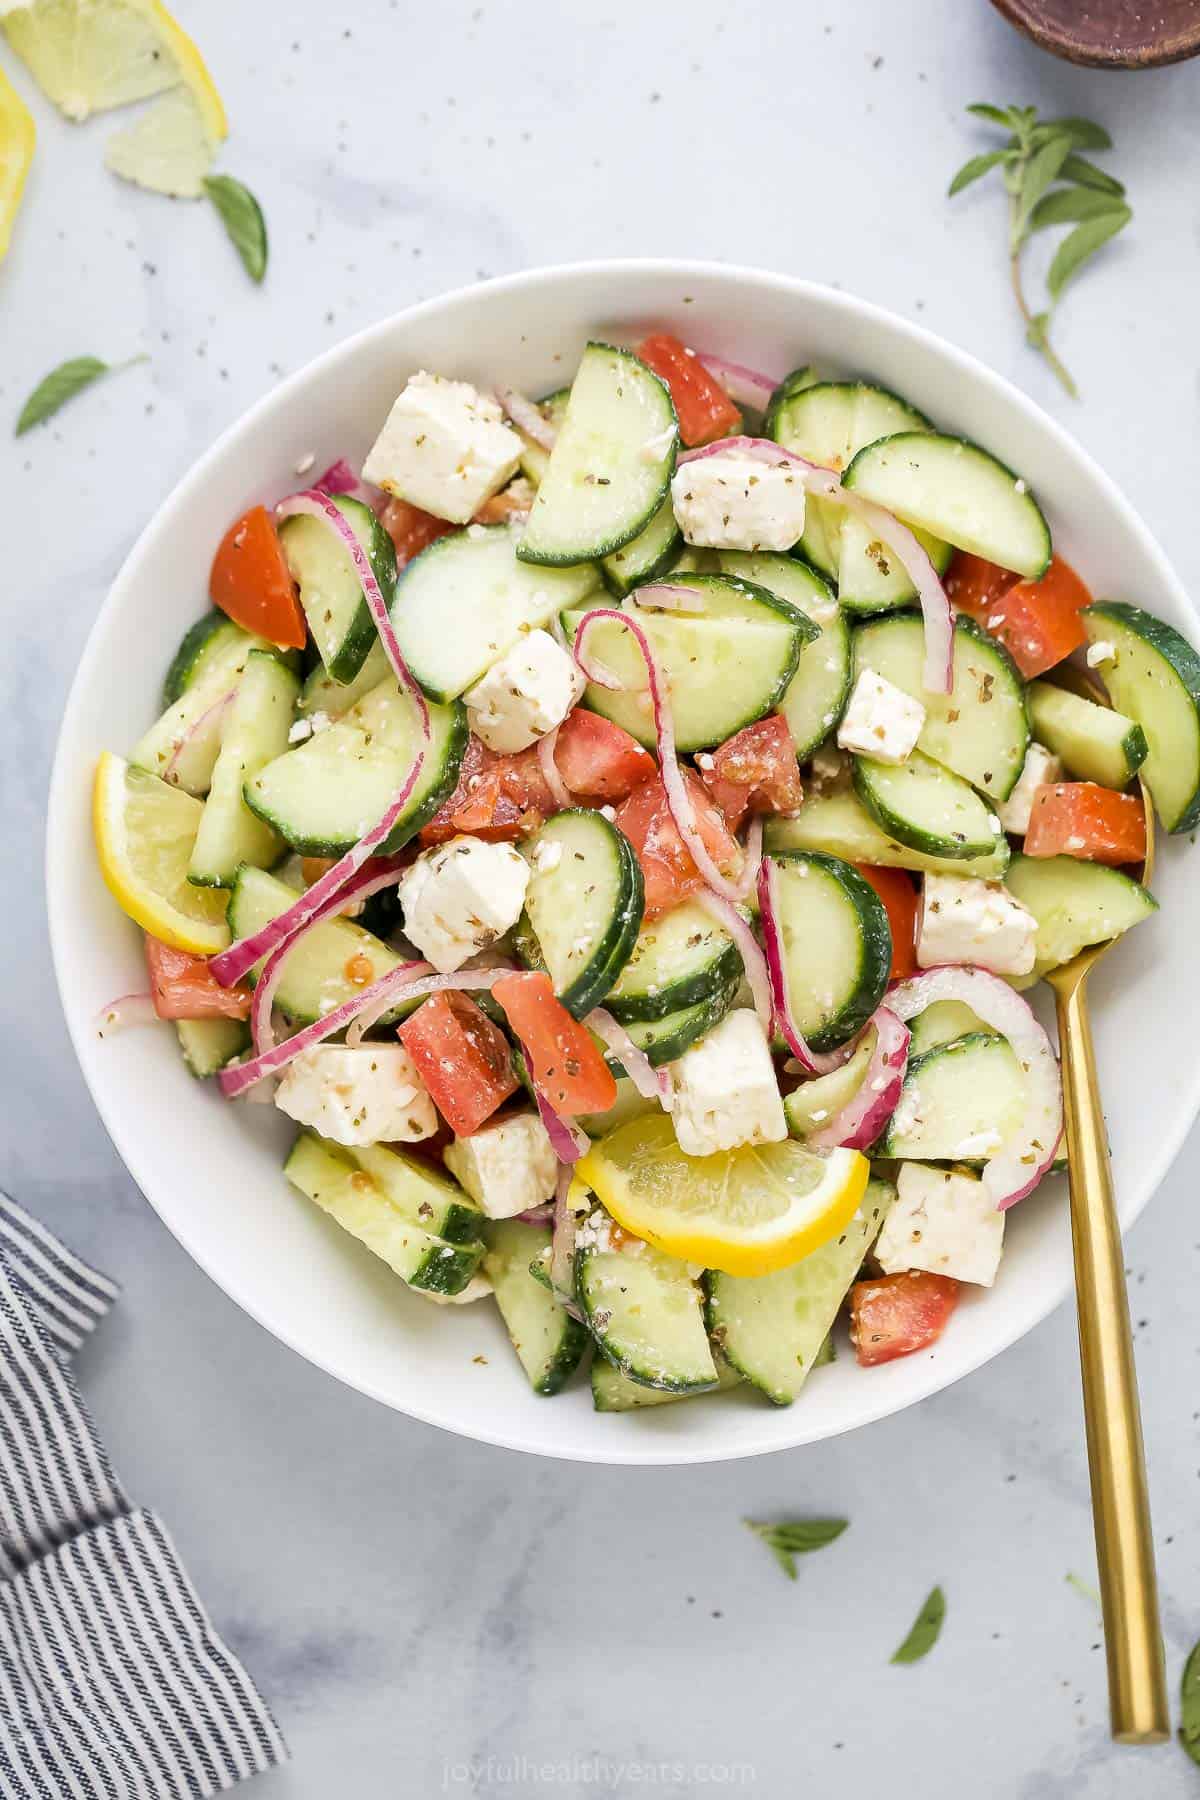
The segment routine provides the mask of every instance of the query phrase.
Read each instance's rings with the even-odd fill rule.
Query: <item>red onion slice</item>
[[[501,407],[512,422],[527,437],[547,451],[552,450],[557,440],[557,430],[545,417],[536,404],[510,386],[500,385],[495,391]]]
[[[735,904],[708,890],[702,890],[694,896],[697,903],[731,935],[741,956],[744,972],[752,993],[756,1013],[768,1038],[772,1035],[775,1009],[767,960],[750,923]]]
[[[867,1029],[874,1029],[875,1041],[870,1061],[860,1088],[850,1101],[818,1132],[809,1135],[808,1143],[817,1148],[848,1148],[865,1151],[874,1143],[898,1104],[907,1065],[910,1034],[908,1028],[887,1004],[878,1008]]]
[[[657,581],[632,591],[628,598],[639,607],[650,609],[703,611],[705,598],[703,590],[668,581]]]
[[[127,1028],[141,1026],[157,1022],[158,1016],[155,1009],[153,994],[147,991],[122,995],[111,1001],[96,1014],[93,1023],[97,1036],[103,1039]]]
[[[1007,1038],[1027,1080],[1027,1108],[1020,1125],[985,1165],[982,1180],[1001,1211],[1009,1208],[1030,1193],[1052,1164],[1063,1130],[1061,1078],[1056,1058],[1048,1037],[1024,998],[999,977],[976,967],[946,964],[926,971],[892,988],[886,1004],[901,1020],[907,1020],[937,1001],[952,999],[966,1003],[987,1026]]]
[[[236,693],[236,688],[231,688],[204,711],[199,716],[177,741],[162,774],[162,779],[170,785],[178,785],[175,773],[179,761],[184,751],[200,733],[208,728],[217,716],[221,715],[231,705]]]
[[[760,411],[765,411],[778,384],[765,375],[741,363],[709,353],[696,351],[696,358],[716,379],[737,404],[751,406]]]
[[[373,496],[371,490],[362,482],[346,459],[338,457],[312,484],[313,489],[330,496],[347,495],[369,505]]]
[[[767,969],[776,1025],[802,1068],[809,1074],[826,1074],[841,1066],[853,1052],[853,1042],[825,1054],[812,1051],[794,1020],[787,991],[784,951],[779,916],[778,880],[777,865],[771,856],[763,856],[760,866],[758,880],[758,895]]]
[[[604,1008],[594,1008],[582,1022],[599,1037],[610,1051],[617,1057],[640,1097],[659,1101],[665,1107],[669,1109],[673,1095],[673,1084],[668,1070],[655,1068],[624,1027]]]
[[[551,1104],[541,1085],[534,1076],[532,1060],[526,1046],[517,1039],[538,1112],[556,1155],[561,1164],[572,1166],[584,1156],[590,1147],[590,1142],[585,1133],[570,1120],[559,1114]]]
[[[537,758],[542,775],[556,805],[561,809],[570,809],[575,803],[560,774],[555,759],[555,750],[560,726],[552,730],[537,741]]]
[[[756,888],[763,854],[764,817],[760,814],[753,817],[749,826],[744,851],[746,862],[738,883],[743,899],[747,898]]]
[[[382,994],[360,1013],[347,1032],[347,1047],[357,1047],[364,1035],[390,1008],[399,999],[407,1000],[426,997],[439,992],[456,991],[463,992],[488,991],[501,976],[514,972],[514,965],[505,962],[483,969],[461,970],[448,974],[437,974],[428,963],[422,962],[402,966],[391,973],[395,983],[390,994]]]

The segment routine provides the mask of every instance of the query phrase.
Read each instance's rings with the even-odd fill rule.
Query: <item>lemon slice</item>
[[[35,127],[32,117],[14,88],[0,70],[0,260],[6,254],[35,145]]]
[[[198,887],[187,882],[187,870],[203,807],[200,801],[105,751],[98,762],[93,799],[93,822],[99,862],[105,881],[123,911],[153,936],[183,951],[212,955],[231,942],[225,914],[229,894],[221,890]]]
[[[199,198],[203,192],[203,181],[211,168],[217,144],[195,95],[181,85],[159,98],[139,116],[135,122],[109,139],[105,151],[105,165],[114,173],[142,187],[177,198]]]
[[[13,49],[22,57],[44,93],[69,118],[80,122],[93,114],[159,94],[181,82],[194,89],[206,89],[221,125],[214,135],[225,136],[224,112],[196,45],[158,0],[32,0],[3,8],[0,23]]]
[[[650,1116],[630,1121],[593,1145],[577,1166],[577,1175],[590,1186],[617,1224],[658,1248],[684,1260],[740,1276],[759,1276],[792,1265],[845,1229],[863,1196],[870,1166],[859,1152],[843,1149],[820,1154],[795,1141],[743,1148],[700,1158],[686,1156],[678,1147],[670,1118]]]

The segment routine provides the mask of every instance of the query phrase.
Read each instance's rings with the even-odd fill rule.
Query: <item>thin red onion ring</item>
[[[511,386],[501,385],[494,390],[502,408],[514,425],[527,437],[547,451],[552,450],[557,440],[557,430],[545,417],[537,405]]]
[[[859,1089],[847,1104],[817,1132],[809,1135],[808,1142],[815,1148],[848,1148],[865,1151],[873,1144],[895,1110],[902,1089],[911,1035],[908,1028],[886,1003],[877,1009],[867,1029],[875,1030],[875,1041],[869,1064]]]
[[[362,482],[346,459],[338,457],[312,484],[312,488],[329,496],[347,495],[369,505],[373,496],[372,491]]]
[[[696,358],[716,379],[736,403],[750,405],[761,411],[767,407],[778,384],[765,375],[743,364],[711,353],[695,351]]]
[[[174,773],[182,753],[198,734],[208,726],[215,716],[223,713],[233,701],[237,688],[231,688],[200,714],[174,745],[171,755],[163,771],[162,779],[169,784],[176,785]]]
[[[767,961],[750,924],[735,904],[708,890],[701,890],[694,896],[697,903],[730,934],[741,956],[744,972],[752,993],[756,1013],[768,1038],[772,1035],[774,1015],[773,993]]]
[[[560,1115],[550,1102],[541,1085],[534,1076],[532,1059],[525,1044],[517,1039],[529,1083],[541,1120],[560,1163],[572,1166],[584,1156],[590,1147],[590,1142],[585,1133],[570,1120]],[[504,971],[497,971],[497,976]]]
[[[154,1004],[153,994],[146,991],[119,996],[100,1009],[92,1022],[97,1036],[102,1039],[126,1028],[145,1025],[157,1022],[158,1017]]]
[[[673,1095],[673,1084],[668,1070],[655,1068],[624,1027],[604,1008],[594,1008],[584,1020],[584,1025],[602,1039],[606,1046],[618,1059],[639,1095],[644,1098],[657,1100],[669,1109]]]
[[[400,979],[401,969],[391,972],[396,979],[392,995],[383,994],[359,1014],[347,1032],[347,1047],[357,1047],[363,1036],[390,1008],[394,999],[410,1000],[445,991],[488,991],[502,975],[514,972],[514,964],[504,963],[484,969],[461,970],[448,974],[438,974],[428,963],[406,964],[407,978]]]
[[[557,806],[561,809],[570,809],[574,801],[558,769],[555,759],[555,749],[560,727],[556,727],[537,741],[537,757],[542,776]]]
[[[757,877],[760,917],[775,1023],[801,1067],[809,1074],[826,1074],[841,1066],[853,1052],[853,1041],[830,1053],[817,1053],[811,1049],[792,1017],[787,990],[782,937],[778,914],[777,865],[771,856],[763,856]]]
[[[685,610],[702,611],[704,606],[704,590],[669,581],[657,581],[633,590],[629,597],[632,602],[641,607],[669,610]]]
[[[764,817],[760,814],[753,817],[749,826],[744,851],[746,862],[738,883],[743,898],[747,898],[756,889],[763,853]]]

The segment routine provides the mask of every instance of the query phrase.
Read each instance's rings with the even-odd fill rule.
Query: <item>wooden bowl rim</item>
[[[1085,66],[1132,69],[1158,67],[1185,60],[1200,52],[1200,5],[1190,24],[1165,33],[1157,41],[1138,47],[1103,49],[1098,43],[1067,27],[1055,28],[1049,26],[1037,7],[1026,0],[992,0],[993,6],[1012,24],[1048,52]]]

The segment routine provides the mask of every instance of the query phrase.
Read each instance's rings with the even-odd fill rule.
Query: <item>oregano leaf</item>
[[[219,175],[205,178],[204,185],[246,270],[254,282],[261,283],[265,274],[268,257],[268,240],[264,216],[257,200],[248,188],[231,176]]]
[[[970,114],[1011,129],[1013,125],[1013,121],[1010,109],[1003,109],[988,103],[969,103],[965,110]]]
[[[1033,209],[1059,175],[1063,164],[1070,153],[1070,139],[1055,138],[1042,145],[1028,160],[1021,183],[1018,212],[1014,227],[1014,242],[1019,243],[1025,234],[1029,217]]]
[[[940,1634],[945,1615],[946,1605],[943,1590],[936,1585],[925,1600],[909,1633],[890,1659],[893,1664],[910,1664],[923,1658],[932,1649]]]
[[[1052,298],[1057,301],[1068,283],[1094,254],[1123,229],[1132,216],[1131,209],[1123,205],[1114,211],[1083,221],[1074,228],[1058,247],[1047,275],[1047,285]]]
[[[1060,171],[1061,178],[1086,186],[1118,195],[1124,195],[1125,189],[1121,182],[1083,157],[1071,153],[1064,163]]]
[[[948,197],[952,197],[985,174],[1012,154],[1009,150],[999,150],[971,157],[958,171],[948,187]]]
[[[1042,121],[1034,135],[1040,134],[1068,136],[1076,149],[1112,149],[1112,141],[1108,131],[1093,121],[1076,117],[1064,117]]]
[[[1060,224],[1075,223],[1122,209],[1124,204],[1120,197],[1101,190],[1079,186],[1071,186],[1058,189],[1044,196],[1033,209],[1029,221],[1030,231],[1036,231]]]
[[[1181,1708],[1181,1722],[1178,1735],[1181,1746],[1193,1761],[1200,1765],[1200,1643],[1196,1643],[1189,1654],[1182,1673],[1180,1694]]]
[[[768,1546],[790,1580],[797,1577],[795,1556],[815,1551],[831,1543],[845,1531],[849,1521],[843,1518],[816,1518],[768,1522],[747,1519],[743,1522]]]
[[[52,417],[71,400],[105,375],[117,373],[147,359],[143,353],[115,366],[91,355],[68,359],[59,365],[40,381],[23,405],[15,427],[15,435],[19,437]]]

